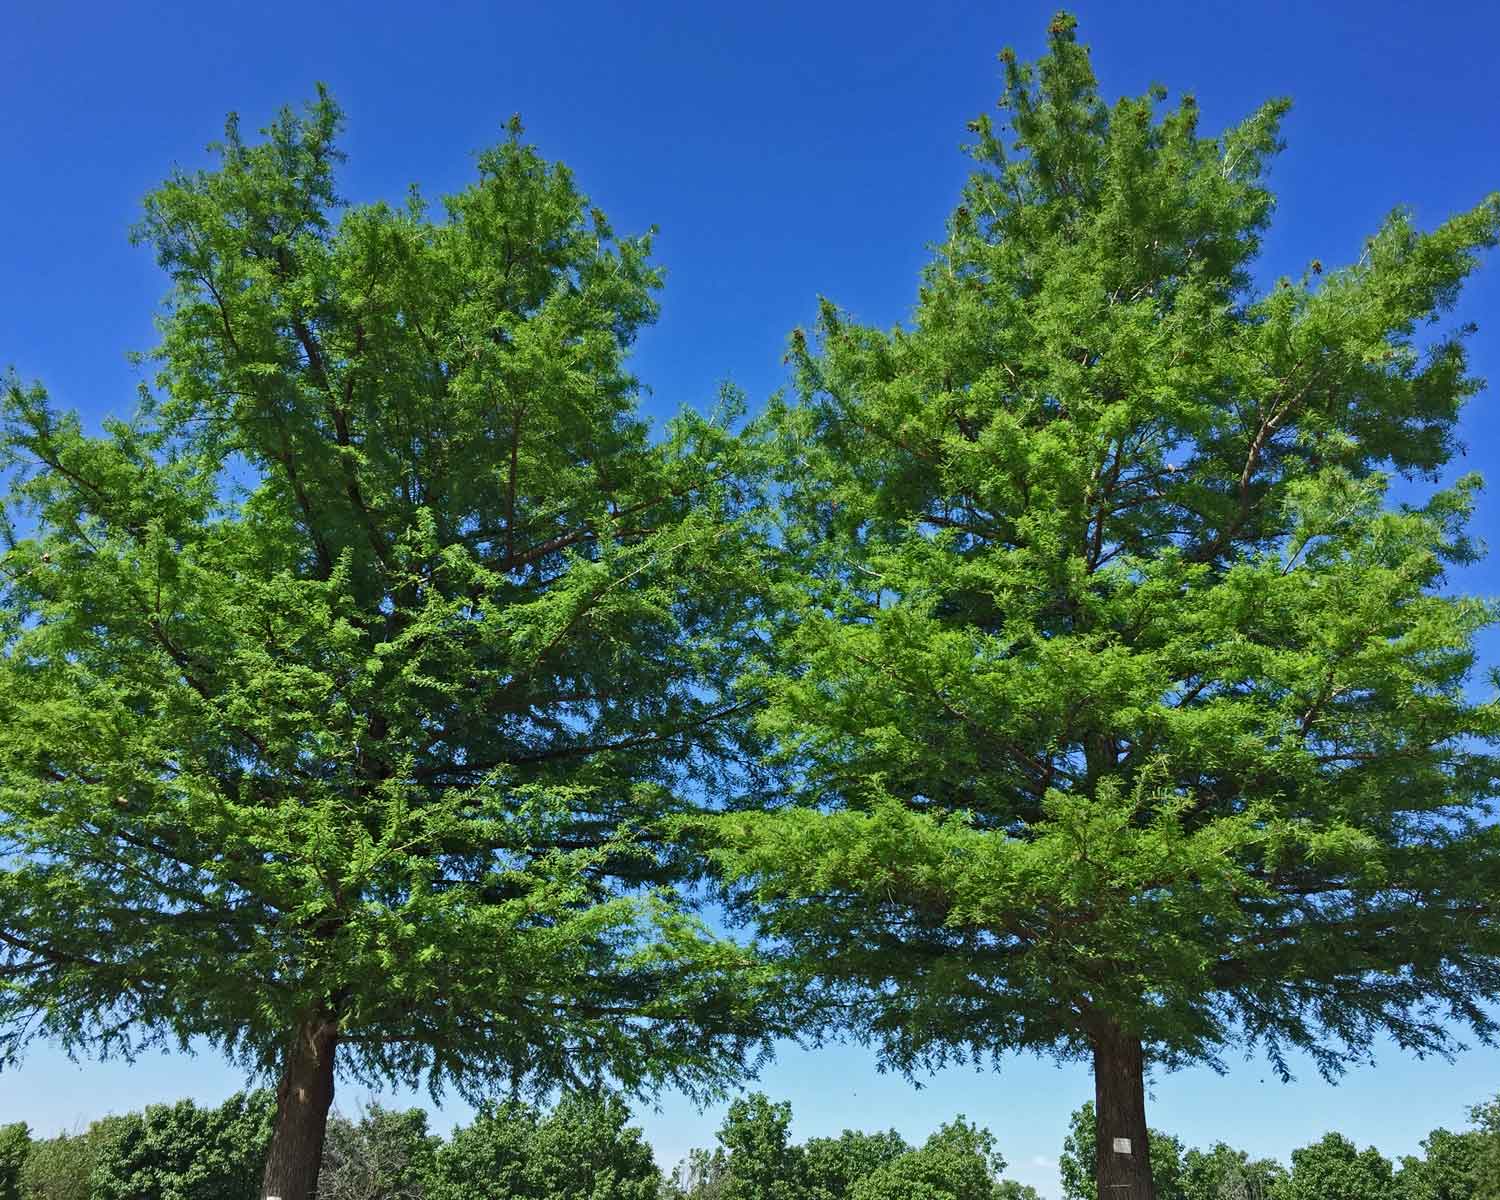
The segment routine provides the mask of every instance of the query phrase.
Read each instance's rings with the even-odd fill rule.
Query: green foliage
[[[329,1120],[318,1183],[317,1200],[425,1200],[427,1179],[432,1169],[434,1156],[443,1140],[428,1133],[426,1113],[422,1109],[394,1110],[371,1103],[355,1121],[338,1115]]]
[[[140,1123],[140,1114],[126,1116],[111,1116],[95,1121],[83,1132],[33,1140],[20,1173],[20,1194],[24,1200],[93,1200],[92,1179],[96,1165],[112,1141]]]
[[[814,1138],[799,1144],[790,1140],[791,1108],[789,1102],[774,1103],[762,1093],[753,1093],[732,1103],[718,1135],[719,1145],[713,1152],[695,1150],[675,1173],[664,1194],[675,1200],[1037,1200],[1034,1190],[998,1178],[1005,1164],[989,1131],[969,1124],[961,1117],[941,1127],[919,1148],[911,1148],[896,1131],[869,1133],[846,1130],[837,1137]]]
[[[723,1200],[728,1180],[728,1156],[721,1144],[711,1151],[695,1147],[674,1170],[670,1180],[663,1185],[663,1196],[668,1200]]]
[[[840,1200],[851,1195],[854,1185],[908,1153],[911,1148],[894,1130],[873,1133],[845,1130],[836,1138],[812,1138],[803,1144],[802,1155],[809,1194],[817,1200]]]
[[[21,1173],[31,1146],[30,1131],[25,1122],[0,1125],[0,1200],[20,1200]]]
[[[517,1101],[485,1108],[470,1126],[460,1129],[435,1154],[425,1193],[430,1200],[657,1200],[663,1180],[639,1129],[629,1126],[629,1109],[617,1095],[566,1094],[549,1114]]]
[[[831,1015],[877,1045],[887,1065],[906,1071],[1025,1049],[1074,1059],[1121,1041],[1144,1045],[1146,1063],[1217,1062],[1224,1047],[1259,1046],[1283,1075],[1293,1048],[1333,1075],[1388,1033],[1409,1051],[1449,1053],[1461,1028],[1497,1032],[1485,999],[1500,991],[1500,822],[1493,821],[1500,706],[1471,694],[1478,635],[1497,621],[1494,602],[1445,590],[1446,570],[1478,553],[1465,531],[1478,483],[1472,476],[1400,505],[1388,494],[1391,477],[1433,477],[1451,460],[1461,406],[1481,385],[1466,370],[1463,328],[1433,330],[1500,231],[1500,195],[1423,232],[1404,209],[1392,213],[1353,263],[1258,289],[1252,272],[1274,202],[1266,180],[1288,104],[1274,100],[1218,135],[1204,133],[1191,95],[1168,107],[1162,88],[1107,105],[1071,18],[1061,16],[1035,66],[1005,55],[1007,131],[976,120],[975,171],[923,277],[913,321],[890,331],[860,325],[827,301],[815,329],[791,336],[800,394],[765,423],[781,463],[787,570],[777,581],[773,644],[752,676],[768,700],[756,720],[798,786],[794,803],[720,820],[716,858],[748,919],[784,948],[789,966],[819,980]]]
[[[989,1131],[974,1127],[960,1117],[932,1134],[921,1148],[905,1152],[856,1181],[847,1193],[850,1200],[996,1200],[997,1178],[1005,1162],[994,1150],[994,1140]]]
[[[567,1094],[538,1126],[532,1141],[530,1169],[537,1200],[657,1200],[661,1179],[650,1148],[640,1129],[630,1125],[630,1111],[619,1095]]]
[[[1474,1177],[1474,1200],[1500,1200],[1500,1095],[1488,1102],[1474,1107],[1471,1111],[1471,1117],[1477,1128],[1479,1143],[1475,1158]]]
[[[84,1134],[77,1134],[34,1140],[20,1174],[20,1195],[26,1200],[90,1200],[90,1181],[94,1158],[94,1146]]]
[[[154,381],[131,420],[110,420],[99,437],[14,376],[0,390],[0,470],[8,481],[0,572],[0,830],[0,1062],[38,1033],[85,1052],[120,1053],[200,1038],[254,1070],[273,1071],[300,1031],[331,1032],[339,1067],[361,1079],[538,1089],[608,1077],[645,1090],[667,1079],[708,1092],[737,1076],[775,1015],[772,977],[746,949],[711,934],[671,890],[700,860],[659,826],[720,789],[744,698],[732,691],[755,616],[756,571],[730,403],[712,420],[685,414],[655,441],[635,410],[636,384],[623,363],[637,331],[654,317],[660,277],[646,237],[617,237],[563,166],[544,161],[513,122],[508,140],[479,156],[477,180],[430,213],[426,200],[348,206],[337,195],[339,108],[324,94],[303,113],[284,112],[253,142],[231,120],[212,170],[177,173],[148,197],[137,235],[171,278]]]
[[[169,1105],[154,1105],[113,1123],[99,1142],[91,1179],[91,1200],[257,1200],[275,1109],[274,1095],[266,1091],[235,1094],[217,1108],[201,1108],[188,1099]]]
[[[1293,1151],[1291,1170],[1272,1159],[1252,1159],[1246,1152],[1219,1141],[1207,1150],[1194,1147],[1184,1151],[1178,1138],[1151,1130],[1152,1174],[1158,1196],[1181,1200],[1485,1200],[1494,1172],[1483,1156],[1500,1147],[1500,1120],[1494,1120],[1493,1105],[1475,1107],[1472,1113],[1477,1128],[1458,1133],[1435,1128],[1422,1142],[1423,1155],[1403,1157],[1399,1171],[1374,1146],[1361,1151],[1342,1134],[1330,1133],[1314,1144]],[[1093,1162],[1094,1122],[1091,1104],[1074,1112],[1058,1163],[1065,1200],[1096,1200]]]
[[[1474,1200],[1484,1136],[1478,1130],[1456,1133],[1440,1128],[1432,1131],[1422,1142],[1423,1156],[1403,1156],[1395,1177],[1395,1190],[1402,1200]]]
[[[534,1108],[518,1101],[483,1106],[470,1125],[456,1129],[451,1138],[437,1150],[427,1186],[429,1200],[458,1200],[470,1196],[512,1197],[526,1195],[528,1150],[540,1117]]]
[[[1389,1200],[1394,1191],[1392,1163],[1373,1146],[1361,1151],[1350,1140],[1338,1133],[1328,1133],[1320,1141],[1291,1152],[1291,1171],[1277,1193],[1278,1200],[1328,1200],[1331,1196],[1343,1200]]]
[[[1064,1140],[1058,1161],[1063,1200],[1098,1200],[1095,1159],[1096,1155],[1096,1120],[1094,1102],[1087,1101],[1070,1115],[1069,1131]],[[1153,1129],[1149,1131],[1149,1151],[1152,1176],[1158,1200],[1189,1200],[1182,1144],[1178,1138]]]
[[[1196,1148],[1189,1149],[1184,1156],[1180,1188],[1181,1200],[1275,1200],[1285,1179],[1286,1169],[1272,1159],[1251,1160],[1246,1151],[1234,1149],[1221,1141],[1206,1151]]]
[[[773,1103],[761,1092],[732,1101],[718,1137],[727,1154],[728,1168],[722,1193],[725,1200],[798,1200],[806,1191],[806,1167],[804,1149],[790,1141],[791,1106],[789,1102]]]

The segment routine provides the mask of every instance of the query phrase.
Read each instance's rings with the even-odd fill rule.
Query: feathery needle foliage
[[[479,179],[433,214],[414,188],[405,206],[344,204],[335,189],[339,108],[324,93],[301,114],[286,111],[253,143],[231,121],[214,169],[176,174],[149,196],[137,235],[171,276],[154,391],[98,436],[13,376],[0,403],[7,542],[0,575],[0,1062],[42,1034],[76,1051],[109,1054],[200,1039],[281,1082],[265,1190],[289,1200],[312,1190],[336,1068],[358,1080],[536,1088],[612,1076],[633,1090],[670,1080],[703,1091],[736,1077],[757,1051],[772,981],[740,947],[709,934],[671,888],[699,865],[660,831],[660,819],[715,793],[742,702],[731,691],[754,615],[754,558],[728,421],[682,416],[657,443],[634,412],[636,384],[622,363],[636,332],[654,317],[660,279],[647,238],[617,237],[563,167],[542,160],[512,121],[508,138],[478,158]]]
[[[1003,52],[1005,129],[984,116],[971,124],[976,168],[925,273],[911,325],[886,331],[860,326],[826,300],[815,332],[791,335],[801,399],[770,414],[782,464],[790,577],[779,593],[776,647],[754,681],[770,698],[758,724],[799,782],[795,805],[721,821],[717,858],[747,915],[785,946],[788,963],[820,979],[828,1009],[901,1071],[1021,1050],[1094,1060],[1100,1195],[1152,1196],[1142,1075],[1258,1045],[1284,1074],[1294,1048],[1333,1074],[1386,1033],[1407,1051],[1449,1053],[1462,1026],[1487,1042],[1496,1030],[1484,1001],[1500,992],[1500,831],[1494,823],[1500,707],[1469,695],[1477,634],[1500,616],[1493,602],[1443,591],[1446,569],[1477,555],[1464,530],[1479,482],[1468,475],[1412,504],[1391,501],[1392,479],[1435,480],[1451,460],[1459,408],[1481,385],[1465,372],[1464,328],[1427,334],[1500,231],[1500,195],[1423,233],[1407,211],[1394,211],[1354,263],[1256,289],[1251,271],[1274,204],[1266,180],[1287,103],[1274,100],[1216,137],[1203,134],[1191,95],[1168,108],[1164,88],[1106,105],[1072,17],[1060,14],[1036,65]]]

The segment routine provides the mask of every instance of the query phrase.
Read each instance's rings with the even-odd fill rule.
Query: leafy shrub
[[[483,1108],[471,1125],[460,1129],[435,1153],[425,1200],[658,1200],[662,1179],[640,1130],[629,1125],[630,1110],[617,1095],[565,1094],[553,1111],[545,1114],[533,1106],[513,1101]]]
[[[849,1200],[995,1200],[998,1176],[1005,1162],[994,1150],[994,1139],[990,1132],[971,1125],[961,1117],[935,1132],[920,1149],[908,1151],[858,1180],[849,1192]]]
[[[141,1113],[120,1119],[100,1141],[93,1170],[91,1200],[257,1200],[275,1111],[274,1096],[268,1091],[235,1094],[217,1108],[201,1108],[191,1101],[149,1106]]]
[[[128,1116],[109,1116],[93,1122],[85,1131],[32,1141],[20,1172],[20,1194],[23,1200],[92,1200],[91,1178],[102,1147],[126,1124],[140,1120],[139,1114]]]
[[[31,1146],[30,1130],[24,1122],[0,1126],[0,1200],[20,1200],[21,1172]]]
[[[318,1200],[425,1200],[427,1176],[431,1174],[437,1149],[443,1141],[428,1132],[427,1115],[421,1108],[398,1111],[371,1103],[355,1121],[337,1114],[329,1118],[318,1183]]]

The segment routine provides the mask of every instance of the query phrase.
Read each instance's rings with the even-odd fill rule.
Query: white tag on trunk
[[[1132,1153],[1131,1141],[1127,1138],[1117,1137],[1113,1139],[1113,1148],[1114,1152],[1127,1155]]]

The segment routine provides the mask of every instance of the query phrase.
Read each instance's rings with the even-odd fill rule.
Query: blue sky
[[[432,196],[466,183],[477,151],[519,110],[542,152],[567,162],[621,232],[659,225],[658,255],[669,271],[661,322],[642,339],[636,361],[654,415],[711,402],[720,380],[733,378],[757,403],[784,382],[781,354],[790,327],[810,321],[821,292],[870,322],[899,322],[914,301],[916,273],[962,183],[964,124],[999,94],[996,52],[1006,43],[1032,58],[1055,3],[602,4],[361,3],[54,3],[6,5],[0,35],[0,362],[12,363],[91,419],[130,410],[138,377],[124,354],[153,344],[152,312],[166,288],[149,255],[125,240],[142,195],[175,163],[194,166],[232,108],[250,129],[324,79],[350,114],[344,191],[351,199],[399,198],[413,180]],[[1500,187],[1493,48],[1500,40],[1500,5],[1227,3],[1077,4],[1107,94],[1142,91],[1153,80],[1197,94],[1207,130],[1241,117],[1270,94],[1293,96],[1287,151],[1272,173],[1281,203],[1262,266],[1265,278],[1349,260],[1392,205],[1408,203],[1427,226]],[[1157,1082],[1151,1123],[1199,1144],[1219,1138],[1278,1157],[1331,1128],[1404,1154],[1434,1125],[1461,1126],[1465,1107],[1500,1087],[1500,1050],[1474,1050],[1454,1065],[1412,1062],[1392,1048],[1333,1089],[1306,1070],[1300,1083],[1283,1087],[1261,1063],[1235,1064],[1225,1077],[1192,1070]],[[868,1051],[785,1052],[762,1080],[766,1091],[794,1102],[800,1135],[892,1125],[916,1139],[958,1111],[993,1127],[1017,1177],[1056,1195],[1055,1157],[1070,1110],[1092,1093],[1084,1071],[1015,1058],[997,1075],[950,1071],[920,1089],[876,1072]],[[19,1069],[0,1077],[0,1122],[24,1118],[45,1133],[115,1110],[187,1094],[214,1101],[241,1082],[210,1056],[76,1067],[40,1046]],[[1480,374],[1500,375],[1500,256],[1494,255],[1455,316],[1481,322],[1472,357]],[[700,1114],[670,1096],[643,1121],[664,1162],[711,1138],[722,1110]],[[1469,410],[1465,468],[1500,476],[1500,424],[1486,395]],[[1500,564],[1468,569],[1453,585],[1494,595]],[[1482,501],[1478,528],[1494,544],[1500,498]],[[1485,641],[1488,664],[1500,664],[1500,637]],[[466,1115],[450,1106],[437,1125]]]

